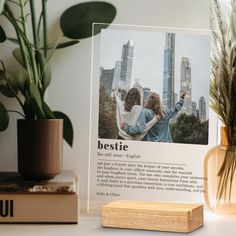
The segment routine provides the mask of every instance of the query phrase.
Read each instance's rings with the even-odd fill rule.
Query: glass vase
[[[205,158],[204,165],[204,175],[205,179],[204,188],[204,197],[207,204],[211,211],[221,215],[229,215],[236,216],[236,176],[235,171],[236,159],[235,145],[229,145],[228,136],[229,129],[226,127],[221,127],[221,143],[217,146],[210,150],[207,154]]]

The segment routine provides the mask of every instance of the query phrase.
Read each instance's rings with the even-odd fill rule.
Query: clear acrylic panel
[[[210,31],[146,26],[122,25],[95,23],[93,27],[91,81],[90,148],[89,165],[88,212],[99,212],[103,204],[120,199],[127,200],[159,201],[172,202],[189,202],[194,203],[203,201],[204,189],[203,185],[204,159],[207,152],[217,144],[217,117],[210,108],[209,103],[210,64],[211,46]]]

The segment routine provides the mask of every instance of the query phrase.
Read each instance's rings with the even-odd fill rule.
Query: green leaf
[[[63,113],[58,111],[54,111],[53,113],[56,118],[58,119],[62,119],[64,120],[63,125],[63,135],[66,142],[72,147],[73,145],[73,128],[72,123],[69,118],[68,116]]]
[[[12,76],[10,78],[11,83],[15,85],[13,86],[18,89],[16,90],[20,90],[23,95],[25,94],[26,85],[27,83],[28,73],[25,69],[21,69],[23,70],[17,71],[17,73],[9,72]]]
[[[57,45],[56,49],[60,49],[75,45],[76,44],[77,44],[81,41],[77,40],[71,40],[73,41],[69,41],[61,43]]]
[[[13,93],[11,89],[12,87],[13,90],[17,92],[17,89],[12,86],[11,86],[11,88],[9,86],[7,82],[7,78],[9,81],[9,73],[4,72],[6,71],[0,70],[0,93],[1,93],[5,96],[11,98],[15,97],[14,92]]]
[[[44,94],[46,90],[49,85],[50,85],[51,81],[51,70],[50,65],[47,61],[47,60],[43,54],[42,54],[38,51],[36,51],[36,59],[39,64],[41,73],[41,81],[43,88],[43,90]]]
[[[74,39],[81,39],[93,36],[92,35],[92,24],[98,22],[107,23],[111,23],[115,17],[116,13],[116,8],[112,4],[105,2],[101,2],[96,1],[92,2],[87,2],[78,4],[71,7],[64,12],[61,17],[60,22],[61,29],[64,35],[69,38]],[[95,32],[98,33],[100,32]]]
[[[31,83],[29,87],[30,95],[33,99],[37,105],[40,113],[43,116],[45,116],[42,105],[42,99],[38,88],[35,84]]]
[[[48,44],[47,47],[48,50],[52,50],[65,48],[71,46],[72,46],[79,43],[81,41],[77,40],[70,40],[72,41],[67,41],[62,43],[58,43],[54,42]],[[44,50],[44,46],[43,48],[40,48],[40,50]]]
[[[1,132],[7,129],[7,128],[9,124],[9,115],[4,105],[0,102],[0,132]]]
[[[4,7],[5,1],[7,0],[0,0],[0,16],[2,14]]]
[[[7,38],[5,32],[1,26],[0,27],[0,43],[1,43],[5,42]]]
[[[7,71],[5,75],[5,72],[4,75],[0,69],[0,92],[5,96],[11,98],[15,97],[15,94],[17,94],[19,90],[24,94],[26,81],[27,81],[27,77],[28,75],[25,70],[23,70],[15,72],[11,71]],[[5,77],[6,75],[6,79]]]
[[[43,108],[45,115],[47,119],[55,119],[55,117],[52,111],[48,105],[43,101]]]
[[[13,55],[20,65],[25,68],[25,66],[24,62],[20,48],[15,48],[17,49],[14,49],[12,53],[13,53]]]

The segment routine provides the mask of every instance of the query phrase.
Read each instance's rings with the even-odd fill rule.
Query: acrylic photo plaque
[[[107,25],[96,23],[93,27],[93,31],[102,33],[93,37],[92,48],[91,103],[89,177],[88,208],[90,212],[95,212],[100,210],[101,205],[118,199],[133,200],[177,202],[203,202],[203,168],[204,158],[208,150],[216,145],[217,127],[217,118],[209,107],[210,58],[211,48],[210,32],[205,30],[192,30],[146,26],[112,25],[106,28]]]

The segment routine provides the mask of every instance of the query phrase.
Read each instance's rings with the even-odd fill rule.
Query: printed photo
[[[99,117],[98,138],[105,139],[114,139],[155,142],[197,144],[208,145],[209,109],[209,91],[210,69],[210,38],[208,35],[175,33],[174,32],[132,31],[126,30],[104,29],[101,34],[100,74],[99,93]]]

